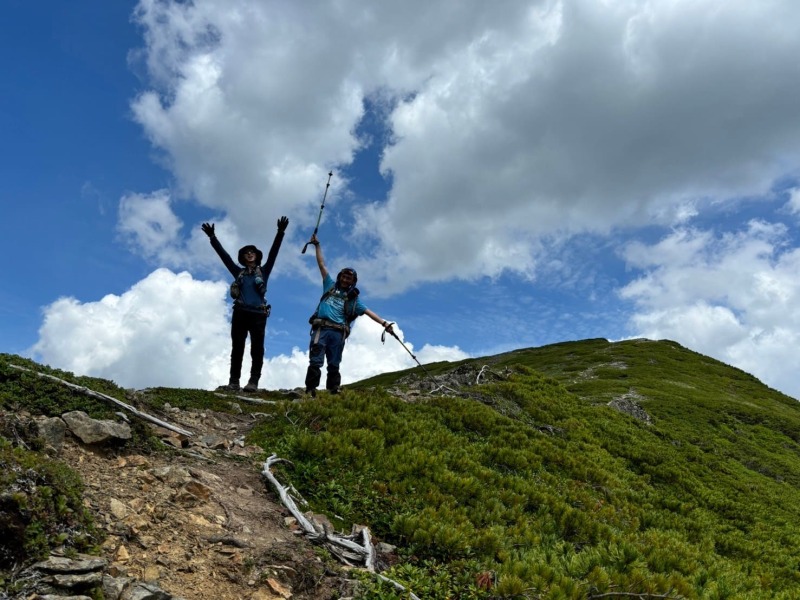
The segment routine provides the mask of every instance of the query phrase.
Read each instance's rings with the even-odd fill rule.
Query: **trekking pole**
[[[330,185],[330,181],[332,176],[332,170],[329,173],[328,181],[326,185],[325,190],[320,208],[320,210],[314,231],[312,237],[317,234],[321,218],[324,208],[325,201],[327,194],[328,189]],[[305,254],[308,246],[310,242],[307,242],[304,246],[302,250],[301,254]]]
[[[435,387],[438,383],[419,361],[417,358],[400,339],[393,330],[389,332],[403,347],[417,364],[419,365],[428,377],[434,384]],[[383,344],[385,342],[385,336],[387,331],[385,327],[381,339]],[[396,324],[394,323],[389,323],[389,326]]]

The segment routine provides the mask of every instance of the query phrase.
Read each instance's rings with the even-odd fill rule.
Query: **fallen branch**
[[[110,396],[64,380],[48,374],[41,373],[16,365],[7,365],[12,368],[32,373],[40,377],[50,379],[58,382],[70,388],[92,397],[111,402],[116,405],[121,407],[142,419],[153,423],[172,431],[189,437],[194,436],[192,432],[181,428],[161,420],[151,415],[142,412],[130,405]]]
[[[418,596],[407,590],[403,585],[378,573],[375,573],[376,577],[377,577],[381,580],[391,584],[396,590],[403,592],[408,592],[410,600],[420,600]]]
[[[429,393],[432,394],[439,392],[442,390],[448,391],[454,395],[459,396],[463,396],[464,394],[463,393],[453,389],[444,385],[441,385],[431,390]]]
[[[314,540],[319,539],[321,536],[310,522],[299,510],[294,500],[289,494],[287,490],[274,476],[269,469],[274,464],[283,460],[272,454],[266,461],[262,470],[262,474],[266,477],[277,491],[283,503],[290,511],[306,534]]]
[[[233,398],[244,401],[249,403],[263,405],[275,404],[278,402],[274,401],[264,400],[245,396],[224,394],[223,393],[215,392],[215,396],[226,398]]]
[[[366,526],[354,526],[352,536],[338,536],[326,530],[324,526],[314,521],[309,520],[298,508],[287,487],[283,486],[271,472],[270,467],[277,462],[286,461],[273,454],[264,463],[262,473],[277,491],[283,503],[290,511],[307,536],[313,541],[324,544],[332,553],[345,563],[352,566],[351,561],[363,561],[366,570],[372,573],[378,578],[391,584],[399,591],[408,592],[410,600],[421,600],[397,582],[374,571],[375,551],[371,541],[369,530]],[[360,535],[363,540],[361,544],[355,541]]]

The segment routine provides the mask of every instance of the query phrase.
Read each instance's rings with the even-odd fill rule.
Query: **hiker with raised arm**
[[[220,387],[229,391],[238,391],[240,387],[240,379],[246,339],[250,335],[251,355],[251,368],[248,383],[244,386],[244,390],[250,392],[257,390],[262,371],[266,325],[272,307],[266,302],[267,282],[275,263],[289,220],[283,215],[277,222],[277,231],[265,264],[261,265],[263,254],[255,245],[246,245],[238,251],[238,265],[232,259],[216,237],[214,223],[202,223],[202,229],[210,239],[210,243],[234,278],[230,288],[230,294],[233,299],[233,307],[231,325],[231,338],[232,346],[230,362],[230,376],[228,384]]]
[[[359,316],[365,314],[383,327],[385,331],[393,333],[392,325],[364,305],[359,296],[359,291],[356,287],[358,273],[352,268],[342,269],[334,280],[326,268],[320,242],[315,232],[308,243],[315,246],[316,259],[323,281],[323,294],[314,313],[308,322],[312,325],[309,353],[309,362],[305,382],[306,392],[314,397],[320,383],[322,366],[327,361],[326,389],[332,394],[340,393],[341,377],[339,368],[346,340],[349,335],[352,322]]]

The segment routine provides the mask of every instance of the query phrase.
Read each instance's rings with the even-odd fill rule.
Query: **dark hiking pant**
[[[234,309],[232,318],[231,331],[232,348],[230,364],[230,381],[237,384],[240,380],[244,352],[247,335],[250,334],[251,355],[252,365],[251,363],[250,381],[257,383],[261,375],[263,363],[265,334],[267,318],[267,314]]]
[[[305,383],[306,389],[315,389],[319,386],[321,378],[321,369],[325,361],[327,361],[326,390],[337,390],[341,383],[341,377],[339,369],[345,343],[344,333],[337,329],[324,327],[320,329],[312,330],[309,354],[309,365],[306,376]]]

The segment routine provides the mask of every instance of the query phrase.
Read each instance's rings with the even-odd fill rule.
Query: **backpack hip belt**
[[[345,325],[341,324],[322,318],[314,318],[311,322],[312,328],[315,329],[327,328],[336,329],[345,332],[349,331],[349,327]]]
[[[342,332],[345,339],[349,336],[350,331],[348,326],[336,323],[327,319],[319,318],[312,318],[310,322],[312,326],[312,333],[315,333],[314,338],[312,343],[317,344],[319,341],[320,333],[322,329],[333,329]]]

